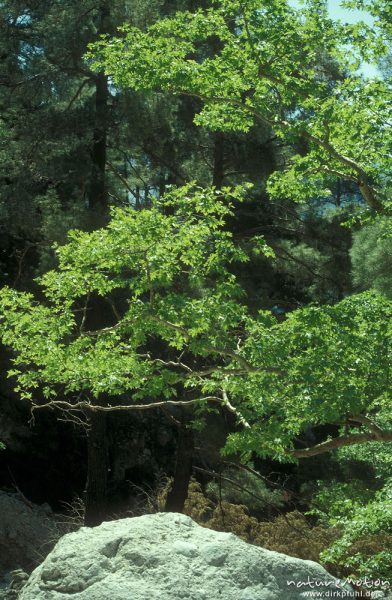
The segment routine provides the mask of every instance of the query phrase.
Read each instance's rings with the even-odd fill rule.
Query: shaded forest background
[[[154,199],[163,197],[168,188],[194,181],[203,188],[212,185],[218,189],[248,181],[254,184],[229,224],[236,239],[245,241],[256,234],[262,234],[276,257],[254,256],[237,274],[247,293],[248,307],[269,309],[278,317],[311,303],[332,303],[372,286],[372,273],[361,267],[361,253],[377,230],[369,228],[367,236],[351,219],[364,208],[361,194],[354,183],[338,180],[332,197],[315,197],[306,204],[298,204],[289,197],[271,202],[266,191],[266,180],[273,172],[283,169],[293,154],[307,154],[306,142],[295,142],[291,146],[277,138],[266,125],[256,124],[249,134],[213,132],[195,125],[193,119],[200,106],[198,99],[117,89],[105,74],[91,71],[84,57],[88,45],[104,34],[114,34],[124,21],[142,28],[178,10],[193,10],[210,4],[202,1],[120,0],[91,2],[32,0],[7,0],[0,3],[0,285],[10,285],[18,290],[38,292],[35,278],[55,265],[54,243],[65,243],[69,229],[93,230],[107,223],[111,206],[148,208]],[[158,410],[147,417],[142,413],[109,415],[105,424],[108,456],[108,516],[146,511],[152,497],[164,508],[167,478],[174,482],[166,500],[166,510],[183,510],[190,477],[192,493],[186,508],[191,515],[233,530],[251,540],[273,538],[276,530],[260,531],[253,517],[264,523],[279,518],[280,532],[273,548],[286,549],[281,539],[288,538],[286,513],[294,514],[293,528],[310,527],[302,513],[312,507],[312,497],[333,480],[342,489],[354,480],[357,494],[380,486],[371,463],[361,458],[325,455],[289,466],[258,458],[250,471],[237,472],[238,457],[222,458],[219,453],[227,433],[235,429],[235,419],[222,410],[210,415],[202,432],[189,430],[187,413],[179,408],[170,412]],[[7,446],[0,454],[0,488],[19,489],[34,503],[48,502],[56,512],[85,492],[87,437],[85,428],[67,418],[44,411],[31,418],[29,405],[19,401],[6,374],[11,355],[1,348],[0,438]],[[111,308],[98,300],[89,318],[96,328],[105,323]],[[228,502],[225,525],[214,508],[221,500]],[[333,62],[326,61],[322,69],[332,80],[339,76]],[[304,557],[314,558],[332,538],[327,537]],[[320,440],[328,431],[320,429],[307,433],[312,441]],[[213,42],[206,52],[214,52]],[[245,503],[247,512],[237,507]],[[388,72],[387,62],[380,67]],[[326,534],[318,530],[315,537]]]

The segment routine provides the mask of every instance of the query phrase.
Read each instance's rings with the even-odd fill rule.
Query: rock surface
[[[17,568],[32,569],[43,560],[59,537],[59,533],[50,514],[50,507],[46,505],[40,506],[27,503],[17,494],[0,491],[0,577],[10,570]]]
[[[338,597],[339,583],[318,564],[290,557],[247,544],[232,534],[217,532],[203,528],[184,515],[172,513],[161,513],[104,523],[96,528],[82,528],[78,531],[64,536],[42,564],[34,571],[18,600],[77,600],[295,600],[310,597],[307,582],[324,582],[324,587],[317,587],[318,598]]]

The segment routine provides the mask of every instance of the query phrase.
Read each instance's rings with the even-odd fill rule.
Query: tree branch
[[[392,442],[392,430],[380,430],[377,434],[373,432],[371,433],[362,433],[346,435],[323,442],[315,446],[302,449],[288,451],[288,454],[296,458],[307,458],[325,453],[335,449],[363,443],[380,441],[385,442]]]
[[[349,417],[349,420],[355,422],[359,423],[368,427],[375,435],[377,437],[382,441],[383,430],[375,423],[368,417],[364,415],[354,415]]]
[[[106,163],[109,168],[112,172],[122,183],[128,192],[132,194],[135,199],[136,197],[136,193],[132,190],[127,181],[117,169],[113,166],[111,162],[107,160]]]
[[[224,407],[225,407],[232,413],[236,416],[238,420],[246,429],[250,429],[250,425],[249,424],[240,412],[230,403],[229,399],[225,390],[222,391],[223,403]]]
[[[146,404],[133,404],[113,406],[109,404],[105,406],[93,404],[87,401],[79,401],[74,403],[63,400],[52,400],[42,405],[33,404],[31,410],[32,414],[35,410],[48,408],[53,410],[58,409],[64,411],[76,411],[103,412],[107,413],[111,412],[128,411],[144,411],[159,408],[166,408],[169,406],[189,406],[205,402],[213,402],[218,403],[235,415],[241,424],[246,428],[250,428],[249,424],[239,411],[231,404],[225,391],[222,391],[222,398],[215,396],[209,396],[188,400],[168,400],[153,402]]]
[[[217,348],[210,346],[206,346],[202,349],[208,352],[213,353],[232,358],[234,360],[242,367],[243,372],[249,373],[253,373],[268,372],[277,374],[282,376],[286,375],[286,372],[278,367],[259,367],[255,366],[250,363],[242,356],[236,352],[228,349]],[[233,374],[241,374],[239,370],[233,370],[236,372]],[[220,370],[218,368],[214,370]]]
[[[63,400],[52,400],[44,404],[36,405],[35,403],[32,407],[32,411],[45,408],[67,410],[78,410],[96,412],[113,412],[137,410],[140,411],[148,410],[170,406],[187,406],[196,404],[202,402],[212,401],[222,404],[222,399],[215,396],[209,396],[190,400],[167,400],[149,403],[150,404],[138,404],[120,405],[114,406],[110,405],[104,406],[98,405],[85,401],[81,401],[74,403]]]
[[[80,95],[84,88],[88,83],[92,81],[91,77],[83,80],[76,92],[71,99],[66,109],[67,110],[69,110]]]
[[[366,203],[378,213],[385,214],[385,209],[383,205],[377,197],[377,192],[371,185],[369,181],[369,177],[365,170],[354,160],[339,152],[329,141],[321,139],[313,135],[305,130],[297,132],[299,136],[308,140],[327,151],[330,156],[355,172],[357,176],[356,182]],[[264,116],[255,108],[244,103],[241,99],[222,96],[208,96],[195,92],[191,92],[179,89],[168,89],[173,93],[196,97],[205,102],[222,102],[234,105],[248,112],[260,121],[272,127],[280,127],[283,129],[292,129],[292,125],[287,121],[283,119],[272,120]],[[353,182],[353,177],[349,174],[341,173],[341,176]]]
[[[215,366],[199,371],[194,371],[187,365],[179,361],[164,361],[160,359],[154,359],[157,363],[169,366],[179,367],[196,376],[205,376],[217,372],[232,375],[240,375],[246,373],[263,373],[261,372],[273,373],[284,377],[288,373],[279,367],[269,366],[255,366],[250,363],[242,356],[238,352],[228,349],[215,347],[207,345],[201,348],[205,352],[231,358],[237,362],[241,368],[237,369],[227,369]],[[185,327],[161,318],[152,314],[149,318],[169,328],[182,334],[186,343],[190,343],[191,339],[189,333]],[[127,325],[127,321],[125,320],[112,326],[93,331],[86,331],[82,334],[89,336],[94,336],[118,330],[122,325]]]

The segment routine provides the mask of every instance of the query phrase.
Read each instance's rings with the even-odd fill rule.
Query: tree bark
[[[316,445],[308,448],[288,451],[288,454],[290,454],[296,458],[307,458],[325,453],[338,448],[359,444],[371,442],[392,442],[392,431],[378,430],[380,431],[369,433],[363,433],[351,434],[331,439]]]
[[[192,473],[194,449],[194,438],[193,431],[183,423],[180,430],[177,448],[177,452],[176,463],[172,487],[167,497],[165,508],[165,512],[183,512],[186,499],[188,495],[188,489]]]
[[[89,203],[91,226],[95,228],[106,224],[108,217],[108,198],[106,180],[107,143],[108,127],[108,101],[109,97],[108,78],[104,72],[99,72],[95,77],[95,108],[94,125],[91,156],[92,163],[91,170],[89,195],[88,199]],[[99,6],[99,12],[98,35],[110,33],[110,6],[107,0],[102,0]]]

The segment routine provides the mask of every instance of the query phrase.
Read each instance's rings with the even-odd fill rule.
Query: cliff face
[[[300,600],[316,586],[319,598],[338,597],[337,592],[343,592],[341,584],[316,563],[290,557],[247,544],[232,534],[216,532],[201,527],[184,515],[173,513],[161,513],[103,523],[97,528],[82,528],[78,531],[64,536],[45,560],[33,573],[19,596],[19,600],[69,600],[70,596],[75,600],[202,600]]]

